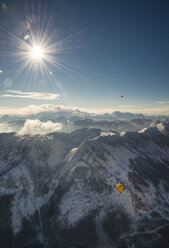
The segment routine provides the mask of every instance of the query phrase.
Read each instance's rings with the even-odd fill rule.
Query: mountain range
[[[109,131],[96,128],[82,128],[70,133],[56,132],[43,135],[19,135],[14,133],[0,133],[0,244],[0,248],[20,248],[24,247],[37,248],[43,247],[50,248],[83,248],[87,247],[98,248],[110,248],[114,247],[121,248],[142,247],[165,248],[169,247],[169,126],[169,121],[157,123],[152,127],[145,128],[136,132],[124,132],[120,134],[115,131]],[[123,183],[126,188],[121,195],[116,188],[117,183]]]
[[[35,114],[22,116],[16,115],[4,115],[0,117],[0,132],[17,132],[21,134],[28,134],[39,133],[43,134],[57,131],[62,132],[66,132],[70,133],[78,129],[85,128],[99,128],[105,130],[113,130],[117,132],[138,131],[144,128],[155,126],[160,122],[168,120],[166,116],[145,116],[142,114],[135,114],[126,112],[124,113],[117,111],[111,114],[107,113],[103,114],[93,114],[85,112],[78,110],[70,110],[62,109],[58,107],[58,111],[52,112],[42,112]],[[36,132],[32,131],[32,129],[36,129]]]

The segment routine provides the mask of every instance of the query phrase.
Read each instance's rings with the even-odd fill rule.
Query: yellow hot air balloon
[[[123,184],[118,184],[116,187],[119,192],[122,193],[123,192],[125,188]]]

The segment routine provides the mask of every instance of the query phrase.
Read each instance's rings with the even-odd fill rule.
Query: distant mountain
[[[113,112],[112,116],[116,118],[116,119],[123,120],[130,120],[136,118],[144,118],[146,117],[142,114],[135,114],[127,112],[123,112],[115,111],[117,112]]]
[[[74,128],[82,128],[86,127],[89,128],[93,127],[94,128],[99,128],[107,130],[113,130],[119,132],[134,131],[138,131],[146,127],[146,128],[150,126],[153,122],[154,123],[153,121],[149,119],[140,118],[138,119],[133,119],[129,121],[116,120],[114,121],[100,120],[84,119],[80,119],[73,122],[73,123]]]
[[[55,112],[39,113],[35,115],[23,116],[19,116],[5,115],[0,118],[0,132],[7,132],[11,131],[18,132],[23,128],[26,121],[29,120],[38,120],[43,123],[49,121],[56,123],[61,123],[61,132],[71,132],[77,129],[82,128],[91,128],[91,127],[117,131],[118,132],[134,131],[138,131],[143,128],[148,126],[149,123],[153,121],[143,118],[132,119],[132,121],[116,119],[117,118],[126,119],[126,118],[130,119],[130,117],[135,117],[135,115],[127,113],[114,112],[114,114],[95,115],[91,114],[84,113],[79,111],[80,114],[76,110],[76,114],[79,114],[79,115],[73,115],[73,112],[69,111],[58,111],[60,112]],[[125,116],[123,115],[127,116],[125,118],[121,118]]]
[[[146,127],[152,126],[156,126],[157,122],[159,122],[167,120],[167,116],[152,116],[148,117],[141,114],[136,114],[125,112],[124,113],[117,111],[110,114],[109,113],[101,114],[102,115],[84,112],[77,110],[65,109],[60,107],[56,107],[56,111],[41,112],[33,115],[19,116],[9,115],[5,115],[0,117],[0,132],[7,132],[11,131],[18,132],[23,128],[26,121],[29,120],[40,120],[39,125],[41,125],[40,122],[44,122],[41,124],[48,126],[48,124],[43,123],[49,121],[60,124],[60,132],[71,132],[77,129],[82,128],[96,128],[108,130],[113,130],[119,132],[134,131],[138,131]],[[53,125],[54,128],[56,125]]]
[[[126,112],[124,113],[118,111],[114,112],[112,112],[112,114],[107,113],[103,114],[95,114],[84,112],[77,110],[69,110],[58,108],[58,111],[53,112],[41,112],[33,115],[21,116],[7,115],[1,116],[0,121],[1,122],[6,122],[18,120],[34,119],[38,119],[42,121],[47,121],[52,119],[63,118],[70,119],[70,121],[74,121],[79,119],[79,118],[83,119],[86,118],[97,120],[129,120],[137,118],[145,118],[145,116],[141,114],[135,114]]]
[[[169,122],[158,123],[156,127],[145,128],[139,132],[130,132],[120,135],[116,132],[92,128],[79,129],[71,133],[53,133],[45,135],[26,136],[18,136],[14,133],[0,134],[0,242],[0,248],[24,247],[37,248],[43,247],[54,248],[78,248],[83,247],[102,248],[123,247],[160,248],[169,247],[169,130]],[[126,186],[124,191],[121,195],[116,189],[117,183],[122,183]]]

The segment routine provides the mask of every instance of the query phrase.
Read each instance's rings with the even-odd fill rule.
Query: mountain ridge
[[[1,145],[0,160],[1,177],[0,184],[0,204],[1,214],[0,228],[1,232],[2,247],[67,247],[95,247],[100,248],[119,247],[129,247],[138,245],[138,247],[161,247],[169,244],[167,232],[169,223],[169,150],[168,123],[164,122],[155,127],[144,129],[139,132],[128,132],[121,134],[111,131],[104,131],[100,129],[80,129],[70,133],[52,133],[45,135],[30,135],[18,136],[14,133],[6,134],[0,134]],[[120,195],[115,186],[120,182],[124,183],[125,191]],[[7,168],[11,170],[4,171]]]

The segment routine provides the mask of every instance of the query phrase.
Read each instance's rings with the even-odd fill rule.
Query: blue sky
[[[112,112],[116,110],[157,114],[169,114],[169,43],[169,2],[162,0],[145,1],[123,0],[67,0],[49,1],[7,1],[1,2],[0,19],[0,44],[1,48],[0,65],[0,107],[2,111],[9,109],[33,105],[49,104],[75,107],[93,111]],[[42,37],[46,30],[45,39],[55,46],[56,50],[49,54],[56,63],[52,64],[44,57],[46,68],[45,75],[41,71],[40,63],[36,64],[36,69],[31,65],[36,62],[27,56],[23,56],[22,43],[31,44],[32,35],[39,43],[37,36]],[[20,72],[21,66],[27,63],[24,70]],[[29,40],[25,40],[25,35],[29,35]],[[56,94],[50,96],[44,93]],[[40,94],[37,97],[36,92]]]

